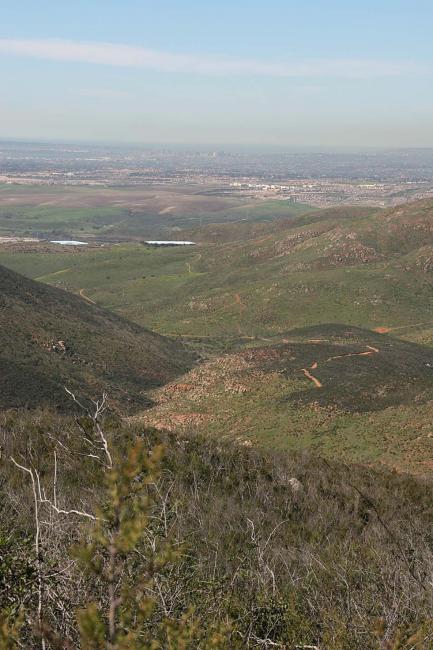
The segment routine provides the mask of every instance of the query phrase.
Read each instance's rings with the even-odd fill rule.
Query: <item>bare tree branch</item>
[[[30,475],[34,501],[34,510],[36,531],[35,534],[35,548],[37,568],[38,595],[37,618],[38,626],[42,628],[42,592],[43,588],[41,570],[40,543],[40,532],[39,509],[38,495],[37,494],[35,477],[32,469],[26,467],[20,464],[11,456],[11,460],[15,466]],[[44,637],[42,637],[41,642],[42,650],[45,650],[46,646]]]
[[[88,416],[92,421],[95,430],[102,444],[102,448],[107,460],[105,464],[109,470],[113,467],[113,463],[107,439],[101,426],[100,419],[107,408],[107,401],[108,395],[104,391],[101,400],[91,400],[95,408],[93,412],[78,400],[73,392],[66,387],[65,390],[72,399]],[[92,442],[86,438],[85,439],[88,443],[94,446]]]

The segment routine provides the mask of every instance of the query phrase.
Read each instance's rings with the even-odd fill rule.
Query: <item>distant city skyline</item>
[[[272,0],[268,3],[224,0],[210,7],[193,0],[152,2],[132,0],[97,2],[78,0],[72,4],[25,0],[0,8],[0,67],[4,91],[0,97],[0,138],[163,145],[219,146],[347,148],[433,147],[433,43],[431,37],[433,6],[428,0],[367,2],[351,7],[341,0],[309,1]]]

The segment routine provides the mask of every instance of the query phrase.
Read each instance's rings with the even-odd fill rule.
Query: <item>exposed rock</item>
[[[303,490],[303,485],[297,478],[293,477],[288,480],[288,483],[294,493],[297,493]]]

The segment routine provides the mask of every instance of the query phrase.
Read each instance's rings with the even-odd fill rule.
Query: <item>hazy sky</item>
[[[151,143],[243,144],[276,146],[433,146],[433,0],[260,0],[73,0],[19,0],[0,3],[0,137],[19,138],[117,141]]]

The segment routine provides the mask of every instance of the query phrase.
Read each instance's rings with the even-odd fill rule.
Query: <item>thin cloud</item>
[[[412,63],[369,60],[316,60],[286,63],[268,62],[249,60],[242,60],[223,57],[210,57],[195,55],[177,54],[149,49],[143,47],[109,43],[83,42],[54,39],[0,39],[0,53],[57,61],[74,62],[136,68],[165,72],[208,75],[230,76],[234,75],[278,77],[334,77],[359,79],[409,74],[430,73],[431,71]]]

